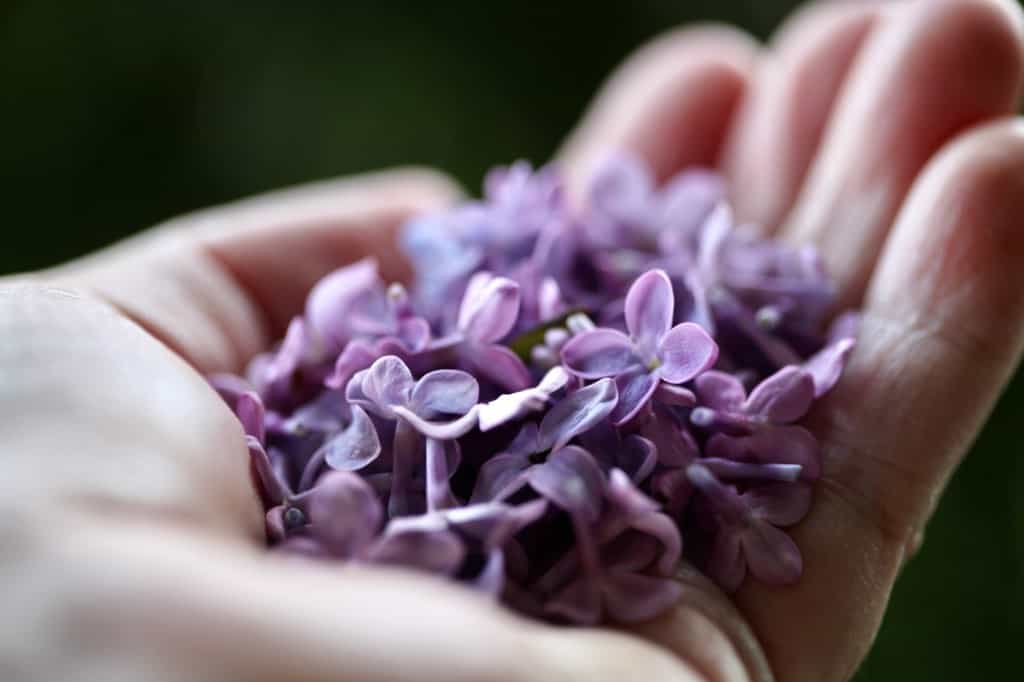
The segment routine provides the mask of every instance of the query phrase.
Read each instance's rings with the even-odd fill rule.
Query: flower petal
[[[716,206],[726,198],[726,187],[723,178],[717,173],[703,169],[685,170],[669,180],[662,190],[658,202],[658,223],[663,226],[663,235],[671,231],[677,233],[682,237],[690,237],[699,230]]]
[[[671,328],[675,305],[675,299],[670,279],[663,270],[657,269],[648,271],[636,279],[628,291],[625,301],[625,312],[626,326],[630,335],[636,342],[637,346],[645,352],[653,352],[661,339]]]
[[[347,427],[325,443],[312,458],[322,457],[328,466],[337,471],[357,471],[365,467],[379,456],[381,449],[381,444],[373,423],[365,411],[357,405],[352,405],[351,410],[352,419]]]
[[[355,302],[369,291],[383,286],[378,274],[377,263],[372,259],[365,259],[339,269],[324,277],[313,287],[306,301],[305,319],[317,336],[335,348],[340,348],[349,339],[350,333],[348,317]]]
[[[731,374],[715,370],[708,370],[698,376],[695,380],[696,394],[701,404],[717,410],[736,411],[740,409],[746,399],[746,392],[741,381]]]
[[[478,273],[472,277],[468,285],[459,312],[457,327],[467,338],[477,343],[488,344],[497,342],[507,335],[514,326],[518,317],[520,304],[520,291],[518,283],[505,277],[496,277],[488,273]]]
[[[718,347],[704,329],[696,324],[687,322],[674,327],[662,338],[658,353],[662,363],[657,372],[662,379],[670,383],[677,384],[686,382],[712,367],[718,359]]]
[[[775,424],[786,424],[798,420],[807,413],[815,397],[815,383],[812,375],[799,367],[787,366],[765,379],[752,391],[743,408],[748,414],[756,414]]]
[[[833,388],[840,378],[847,360],[855,345],[855,340],[851,338],[843,338],[831,343],[809,358],[803,365],[803,369],[810,374],[813,380],[815,397],[820,397]]]
[[[716,535],[710,551],[706,567],[706,571],[724,591],[731,593],[736,591],[743,582],[746,572],[746,562],[742,553],[741,534],[734,528],[722,528]]]
[[[367,342],[356,340],[348,343],[336,360],[332,374],[325,379],[325,385],[331,388],[344,390],[352,377],[358,371],[369,368],[380,355]]]
[[[399,320],[397,327],[396,334],[401,343],[412,353],[417,353],[423,350],[428,344],[431,338],[431,330],[428,322],[422,318],[418,317],[410,317]]]
[[[596,521],[600,513],[605,486],[605,478],[597,463],[589,452],[577,446],[569,446],[558,450],[551,454],[545,462],[530,469],[528,473],[529,485],[543,497],[562,509],[578,517],[585,523],[592,523]]]
[[[644,222],[649,211],[654,190],[654,179],[647,165],[631,155],[616,153],[608,156],[598,164],[587,188],[587,203],[595,211],[617,222],[623,222],[631,227],[640,222]]]
[[[530,467],[530,461],[528,456],[524,454],[508,453],[500,453],[485,462],[478,473],[476,483],[470,501],[471,505],[489,502],[505,497],[518,479],[525,485],[525,479],[520,479],[520,475]]]
[[[634,483],[644,482],[658,464],[657,449],[653,442],[639,435],[631,434],[623,438],[616,462],[618,467],[624,471]]]
[[[256,438],[261,442],[265,442],[265,411],[263,403],[258,394],[253,391],[248,391],[239,395],[235,407],[235,412],[243,427],[245,433]]]
[[[442,415],[464,415],[476,405],[479,397],[479,387],[475,378],[466,371],[443,369],[429,372],[418,381],[412,391],[408,407],[418,415],[426,419],[435,419]]]
[[[810,508],[812,495],[811,486],[805,483],[776,483],[753,488],[744,493],[743,497],[747,500],[752,512],[759,518],[775,526],[784,527],[797,523],[806,515]]]
[[[554,405],[544,417],[539,428],[539,449],[544,450],[561,448],[576,436],[592,427],[610,414],[615,407],[618,397],[615,384],[609,379],[601,379],[595,383],[571,393]]]
[[[664,405],[670,405],[678,407],[692,407],[696,405],[697,401],[695,394],[690,390],[677,385],[664,382],[659,382],[653,398]]]
[[[352,558],[370,544],[380,528],[383,518],[383,510],[376,494],[359,475],[349,472],[331,472],[320,478],[316,486],[311,492],[308,507],[308,514],[311,532],[335,557]]]
[[[716,434],[709,439],[705,451],[706,456],[743,461],[780,464],[796,464],[801,466],[801,480],[816,480],[821,471],[820,454],[820,447],[815,437],[804,427],[792,425],[764,427],[747,436],[734,437],[721,434]]]
[[[697,443],[690,433],[670,411],[656,406],[653,416],[645,422],[641,428],[642,435],[651,440],[656,447],[659,464],[675,468],[687,466],[700,455]]]
[[[795,583],[802,573],[802,557],[798,547],[788,534],[767,523],[754,521],[741,535],[742,548],[750,573],[759,580],[770,585],[787,585]]]
[[[632,341],[624,333],[608,328],[599,328],[578,334],[565,343],[561,351],[562,360],[570,372],[583,378],[591,379],[617,375],[641,363],[635,353]]]
[[[366,398],[382,410],[386,412],[390,407],[407,405],[410,400],[410,396],[415,384],[412,374],[403,361],[394,355],[389,355],[378,359],[371,366],[362,376],[361,389]]]
[[[658,379],[654,375],[640,369],[618,375],[615,379],[615,383],[619,396],[618,401],[611,415],[611,419],[616,426],[624,425],[635,417],[649,402],[659,383]]]
[[[517,391],[526,389],[531,385],[532,379],[528,370],[522,360],[509,348],[499,345],[471,345],[468,349],[468,357],[474,370],[503,390],[510,391]]]
[[[275,472],[268,455],[259,440],[248,434],[246,440],[250,457],[251,466],[256,475],[257,480],[259,484],[261,497],[270,505],[279,505],[287,495],[291,494],[289,487]]]

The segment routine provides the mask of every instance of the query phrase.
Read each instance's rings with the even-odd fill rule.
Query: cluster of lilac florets
[[[852,345],[857,320],[850,314],[828,321],[836,293],[813,251],[788,247],[733,223],[720,177],[702,170],[685,171],[658,189],[642,163],[620,155],[602,166],[578,207],[569,201],[555,172],[519,163],[487,176],[484,199],[413,220],[403,231],[403,247],[417,274],[411,287],[383,282],[370,259],[342,268],[317,283],[277,350],[254,359],[245,378],[223,375],[211,379],[242,421],[264,504],[268,538],[273,550],[337,560],[415,568],[471,585],[530,615],[562,622],[641,621],[663,612],[678,598],[680,586],[672,577],[684,557],[731,591],[748,575],[770,584],[792,584],[802,572],[800,551],[784,530],[806,515],[820,467],[817,439],[797,422],[838,379]]]

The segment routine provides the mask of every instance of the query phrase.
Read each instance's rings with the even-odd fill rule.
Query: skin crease
[[[851,676],[877,631],[892,584],[953,469],[964,454],[1019,360],[1024,339],[1024,238],[1017,218],[1024,206],[1024,124],[1009,118],[1019,94],[1022,69],[1021,16],[1015,4],[983,0],[924,0],[850,8],[836,3],[804,10],[767,49],[728,29],[698,28],[672,33],[641,50],[616,72],[559,157],[578,188],[606,148],[625,147],[649,157],[663,178],[685,163],[719,163],[738,182],[752,169],[786,168],[785,179],[747,211],[783,216],[783,236],[818,243],[843,279],[846,299],[865,306],[864,328],[846,376],[808,420],[825,445],[825,472],[810,516],[793,530],[806,562],[802,582],[786,590],[747,583],[732,601],[685,566],[679,577],[689,588],[677,609],[630,632],[552,628],[524,621],[461,589],[402,572],[339,570],[268,556],[262,551],[262,521],[239,425],[196,370],[235,369],[279,334],[313,282],[332,268],[377,253],[388,276],[403,276],[393,249],[394,231],[406,215],[450,203],[460,191],[436,172],[408,169],[294,190],[185,217],[74,264],[0,281],[0,454],[4,459],[0,504],[0,680],[452,680],[845,680]],[[832,99],[804,108],[795,101],[799,80],[821,74]],[[934,82],[957,84],[957,96],[937,100]],[[771,101],[760,78],[778,84],[783,102]]]

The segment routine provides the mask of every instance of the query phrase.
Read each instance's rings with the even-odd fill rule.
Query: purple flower
[[[580,206],[568,203],[557,171],[518,163],[489,174],[482,199],[416,218],[404,229],[402,244],[417,274],[409,288],[383,282],[372,259],[342,267],[317,283],[280,345],[252,360],[244,378],[221,374],[209,379],[239,420],[265,511],[268,544],[274,551],[315,559],[393,566],[442,576],[490,595],[527,616],[568,623],[641,622],[671,609],[683,589],[672,577],[683,554],[728,590],[737,589],[747,575],[770,584],[790,584],[802,573],[800,552],[785,530],[806,515],[821,467],[818,441],[801,422],[818,399],[839,382],[857,335],[857,314],[841,314],[829,325],[836,289],[812,249],[785,246],[733,221],[722,178],[706,170],[688,169],[659,187],[643,162],[619,154],[602,165]]]
[[[780,370],[760,383],[748,397],[741,383],[729,374],[711,371],[697,378],[697,394],[703,405],[691,411],[690,421],[697,426],[716,432],[708,441],[705,452],[708,457],[736,462],[752,462],[765,465],[759,469],[731,467],[732,477],[739,477],[744,470],[749,477],[759,470],[761,477],[777,480],[816,479],[820,472],[818,441],[805,428],[791,424],[806,414],[815,396],[815,384],[813,376],[802,368],[789,366]],[[718,473],[725,473],[725,469],[718,469]]]
[[[609,155],[599,167],[589,187],[588,200],[590,225],[597,239],[610,246],[655,249],[663,244],[669,249],[689,237],[701,226],[716,204],[725,198],[724,182],[715,174],[704,170],[688,170],[675,177],[660,191],[656,189],[654,179],[649,169],[637,159],[623,154]]]
[[[416,432],[425,436],[426,494],[428,508],[433,509],[455,505],[448,483],[460,457],[457,444],[446,445],[441,442],[458,438],[476,425],[476,408],[479,391],[476,380],[470,375],[458,370],[436,370],[415,381],[407,366],[396,356],[386,356],[375,361],[370,368],[356,373],[346,388],[346,397],[352,404],[361,406],[383,418],[397,421],[392,452],[392,483],[389,509],[392,516],[406,514],[411,507],[409,487],[418,456],[420,441]],[[439,424],[431,421],[442,417],[462,417]]]
[[[479,273],[470,280],[459,308],[455,333],[438,340],[432,345],[436,349],[450,349],[454,351],[457,363],[489,380],[502,389],[508,391],[518,391],[528,388],[531,382],[529,371],[518,356],[505,346],[498,344],[514,327],[518,316],[520,304],[519,285],[510,279],[492,276],[488,273]]]
[[[680,384],[687,382],[711,367],[717,358],[718,350],[716,344],[701,327],[692,323],[683,323],[673,327],[674,296],[671,283],[663,271],[651,270],[635,281],[626,297],[625,316],[628,335],[614,329],[600,328],[580,334],[568,341],[562,350],[562,358],[569,370],[582,378],[614,377],[619,390],[619,403],[613,418],[619,426],[631,420],[650,399],[661,382]]]
[[[687,468],[687,476],[705,500],[715,529],[707,561],[707,571],[726,591],[733,591],[739,587],[747,571],[765,583],[776,585],[793,584],[802,573],[802,561],[799,549],[790,537],[778,528],[795,524],[806,514],[810,504],[810,488],[800,484],[777,484],[750,488],[741,494],[735,487],[722,483],[704,464],[696,463]]]

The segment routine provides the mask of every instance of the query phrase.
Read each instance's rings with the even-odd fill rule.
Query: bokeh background
[[[736,23],[763,39],[798,3],[791,0],[632,0],[628,2],[315,1],[1,0],[0,5],[0,274],[44,266],[82,254],[175,214],[289,184],[398,164],[417,163],[440,167],[474,189],[488,166],[522,157],[541,163],[550,156],[603,78],[632,49],[663,30],[685,22],[715,20]],[[1019,462],[1024,451],[1024,376],[1017,376],[971,455],[956,475],[927,532],[927,542],[900,579],[878,641],[857,680],[990,680],[1017,669],[1024,598],[1020,579],[1024,556],[1024,478]]]

